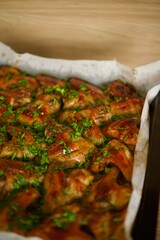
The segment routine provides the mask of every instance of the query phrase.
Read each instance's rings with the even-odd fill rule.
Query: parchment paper
[[[131,239],[131,231],[136,214],[137,213],[141,198],[145,174],[148,150],[149,130],[149,105],[158,93],[160,89],[160,61],[155,62],[150,64],[132,69],[127,66],[121,64],[115,60],[109,61],[71,60],[52,59],[35,56],[27,53],[23,54],[19,54],[13,51],[12,49],[0,42],[0,65],[9,65],[14,66],[30,74],[35,75],[42,73],[48,74],[59,78],[66,79],[70,77],[76,77],[84,79],[99,86],[102,86],[106,83],[119,79],[123,80],[123,81],[133,85],[136,89],[145,99],[144,107],[142,113],[141,124],[137,143],[135,151],[132,181],[133,189],[132,195],[129,203],[127,216],[125,222],[125,224],[127,239]],[[0,232],[0,240],[26,240],[24,239],[36,240],[41,239],[34,237],[26,238],[13,233]]]

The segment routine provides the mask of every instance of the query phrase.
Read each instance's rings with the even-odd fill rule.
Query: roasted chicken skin
[[[54,143],[48,148],[48,158],[51,162],[55,160],[62,162],[66,165],[66,164],[71,167],[75,166],[78,164],[82,164],[86,162],[86,158],[88,154],[92,154],[93,152],[97,151],[97,149],[94,144],[93,144],[89,141],[78,135],[76,135],[76,133],[72,128],[64,126],[61,124],[53,123],[52,125],[48,126],[45,129],[45,135],[51,138],[55,137],[56,138]]]
[[[69,203],[73,201],[74,200],[82,198],[85,193],[86,190],[88,185],[92,182],[94,177],[93,176],[88,170],[84,169],[75,169],[68,173],[67,172],[66,174],[64,170],[53,170],[56,169],[55,164],[51,164],[47,172],[46,176],[44,180],[44,186],[46,194],[45,193],[44,204],[44,210],[48,212],[52,212],[59,206],[61,206]]]
[[[33,146],[35,145],[36,148],[41,147],[45,148],[46,144],[44,143],[37,143],[35,140],[33,132],[30,130],[26,130],[22,128],[16,126],[10,125],[6,125],[6,132],[10,135],[11,139],[5,142],[1,147],[0,157],[7,157],[12,159],[12,160],[16,158],[19,159],[33,159],[35,156],[32,150]]]
[[[3,199],[8,195],[14,190],[18,190],[29,185],[35,185],[37,181],[39,183],[41,183],[43,181],[44,177],[42,173],[36,173],[33,168],[26,169],[26,166],[24,162],[22,162],[15,160],[10,160],[3,158],[1,159],[0,160],[0,170],[2,174],[1,178],[0,179],[0,199]]]
[[[114,167],[112,167],[107,169],[108,173],[107,173],[99,180],[94,182],[88,195],[86,200],[87,204],[92,205],[94,210],[95,209],[113,209],[120,210],[127,206],[131,193],[131,189],[130,185],[126,184],[120,185],[118,184],[117,179],[119,174],[119,170]]]
[[[96,172],[103,171],[108,165],[113,164],[119,168],[126,179],[129,181],[131,180],[133,164],[133,157],[129,149],[122,143],[121,142],[114,139],[113,139],[104,147],[102,148],[100,152],[95,153],[92,159],[91,166],[90,164],[90,169],[94,172]]]
[[[131,179],[134,160],[133,156],[140,125],[140,119],[144,101],[138,94],[133,87],[119,80],[110,83],[103,89],[78,78],[71,78],[65,81],[54,76],[43,75],[31,76],[13,67],[1,66],[0,71],[0,231],[12,231],[25,236],[38,236],[45,240],[59,239],[64,240],[90,240],[125,239],[125,233],[124,224],[127,208],[132,191]]]
[[[30,187],[20,192],[8,202],[6,206],[5,205],[1,208],[0,215],[0,231],[13,231],[19,234],[25,234],[25,232],[23,228],[22,227],[23,224],[23,227],[25,222],[24,219],[27,218],[26,211],[27,207],[28,207],[40,197],[40,195],[38,191],[35,189]]]
[[[137,121],[132,118],[126,118],[122,119],[112,122],[104,127],[102,130],[102,134],[103,133],[105,137],[110,137],[115,139],[119,139],[120,140],[128,146],[129,148],[134,149],[137,141],[138,133],[138,127],[136,122]]]

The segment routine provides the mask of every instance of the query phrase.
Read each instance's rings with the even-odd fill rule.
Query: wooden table
[[[117,0],[115,1],[109,0],[36,0],[0,0],[0,41],[6,43],[19,52],[28,52],[42,56],[69,59],[116,59],[122,63],[134,67],[146,64],[160,59],[160,0]],[[157,231],[157,239],[160,239],[160,210]]]

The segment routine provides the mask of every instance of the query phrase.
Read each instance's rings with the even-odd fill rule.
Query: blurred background
[[[20,53],[27,52],[47,57],[71,59],[96,59],[100,60],[109,59],[116,59],[122,63],[132,67],[134,67],[152,62],[160,59],[160,0],[97,0],[37,0],[0,0],[0,41],[7,44]]]

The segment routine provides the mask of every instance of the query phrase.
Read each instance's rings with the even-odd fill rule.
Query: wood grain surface
[[[112,59],[116,58],[119,61],[132,67],[149,63],[160,59],[160,0],[119,0],[115,1],[101,0],[66,0],[0,0],[0,40],[9,45],[19,52],[29,52],[43,56],[60,58],[77,59]]]
[[[110,0],[49,0],[0,0],[0,41],[9,45],[17,51],[21,53],[28,52],[42,56],[49,57],[71,59],[96,59],[100,60],[107,59],[116,59],[122,63],[134,67],[152,62],[160,59],[160,0],[118,0],[114,1]],[[157,239],[160,239],[160,210],[157,231]]]

